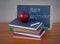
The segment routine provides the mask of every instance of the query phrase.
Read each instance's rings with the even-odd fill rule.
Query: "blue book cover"
[[[18,17],[18,13],[25,10],[25,11],[29,12],[30,18],[30,19],[34,19],[35,20],[44,22],[44,26],[47,27],[51,28],[50,27],[50,5],[17,5],[17,15]]]
[[[9,22],[9,26],[15,27],[28,29],[33,30],[37,30],[43,23],[37,20],[30,19],[27,23],[24,23],[20,22],[17,18],[14,20],[10,23]]]

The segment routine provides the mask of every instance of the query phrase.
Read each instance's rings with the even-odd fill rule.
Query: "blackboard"
[[[37,20],[41,22],[43,22],[45,27],[49,27],[50,29],[50,5],[17,5],[17,15],[18,17],[18,13],[22,11],[27,11],[29,13],[30,17],[30,19]]]

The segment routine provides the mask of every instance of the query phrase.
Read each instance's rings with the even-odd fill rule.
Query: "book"
[[[15,34],[19,34],[23,35],[30,36],[38,38],[40,38],[41,33],[45,30],[44,29],[42,30],[41,31],[39,34],[33,34],[25,32],[26,33],[22,32],[14,32],[16,31],[12,32]]]
[[[14,27],[13,30],[13,31],[18,32],[23,32],[24,33],[25,32],[33,34],[39,34],[40,32],[44,27],[44,25],[42,25],[37,29],[39,30],[29,30],[22,28],[18,28]]]
[[[17,38],[28,39],[39,40],[41,40],[41,38],[38,39],[38,38],[27,37],[23,36],[15,36],[17,35],[13,36],[13,38]]]
[[[25,23],[20,22],[17,18],[15,19],[10,23],[9,22],[9,26],[20,28],[23,28],[31,30],[37,30],[43,23],[39,21],[30,19],[29,22]]]
[[[30,36],[19,34],[13,34],[13,38],[17,38],[28,39],[39,40],[41,40],[43,35],[44,35],[45,31],[46,30],[42,31],[39,38]]]

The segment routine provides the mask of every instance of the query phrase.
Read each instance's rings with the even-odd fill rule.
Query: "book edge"
[[[20,34],[24,35],[29,36],[40,38],[42,37],[45,32],[45,30],[40,34],[42,35],[36,35],[32,34],[24,33],[13,32],[13,33]]]
[[[23,28],[31,30],[36,30],[38,29],[26,27],[22,26],[20,26],[9,24],[9,26],[20,28]]]

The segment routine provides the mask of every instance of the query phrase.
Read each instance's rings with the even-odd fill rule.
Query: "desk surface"
[[[13,38],[12,35],[13,37],[12,31],[9,30],[8,23],[0,23],[0,44],[60,44],[60,23],[53,23],[53,25],[52,30],[47,31],[42,38],[43,39],[39,41],[35,40],[30,40],[18,38]]]

